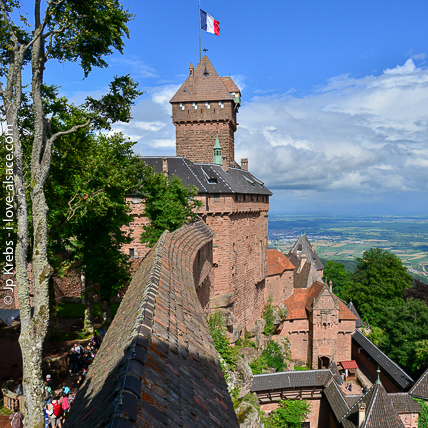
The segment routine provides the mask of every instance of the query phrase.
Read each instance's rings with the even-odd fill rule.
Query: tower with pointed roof
[[[206,55],[195,68],[190,64],[188,77],[170,101],[172,105],[172,120],[176,128],[176,156],[182,156],[195,163],[213,163],[213,148],[218,138],[222,149],[222,159],[224,167],[237,166],[234,157],[234,136],[237,126],[237,114],[240,104],[240,90],[233,81],[231,77],[220,77],[217,73]]]

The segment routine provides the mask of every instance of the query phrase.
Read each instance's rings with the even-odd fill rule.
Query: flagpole
[[[199,1],[199,5],[198,9],[199,13],[199,46],[200,62],[201,60],[201,23],[200,6],[200,0]]]

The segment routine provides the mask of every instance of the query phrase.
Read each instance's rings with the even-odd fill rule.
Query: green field
[[[413,276],[428,283],[428,217],[348,217],[272,216],[269,220],[269,248],[280,248],[286,255],[300,235],[305,233],[314,246],[317,253],[323,261],[330,260],[339,261],[345,264],[351,271],[355,265],[355,258],[362,256],[363,252],[372,247],[378,247],[391,251],[398,256]]]

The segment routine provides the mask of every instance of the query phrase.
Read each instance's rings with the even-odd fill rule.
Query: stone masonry
[[[212,266],[212,231],[201,221],[185,226],[173,233],[165,232],[155,246],[147,255],[140,268],[134,276],[90,370],[86,382],[79,391],[67,419],[66,427],[104,427],[109,426],[122,428],[179,426],[194,427],[235,427],[239,426],[203,312],[198,300],[196,289],[204,282]]]

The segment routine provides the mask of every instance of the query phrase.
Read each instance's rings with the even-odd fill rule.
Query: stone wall
[[[280,274],[272,275],[266,277],[266,283],[264,299],[266,302],[271,294],[272,298],[272,303],[277,306],[278,306],[293,293],[293,271],[291,270],[289,271],[285,271]]]
[[[95,428],[109,426],[115,426],[124,428],[177,426],[238,427],[238,423],[205,318],[196,293],[195,276],[203,285],[209,263],[204,258],[210,254],[206,246],[212,241],[213,234],[202,221],[191,225],[185,226],[173,233],[165,232],[156,245],[147,255],[140,268],[134,276],[83,385],[77,394],[65,427],[89,426]],[[199,255],[200,267],[196,261]]]
[[[176,155],[185,157],[193,162],[208,163],[213,163],[213,148],[218,134],[219,139],[222,150],[223,159],[227,159],[227,165],[232,165],[234,162],[234,133],[236,130],[236,114],[234,110],[234,103],[231,101],[224,101],[221,109],[218,102],[211,102],[209,110],[204,103],[198,103],[195,110],[192,103],[183,103],[184,110],[180,110],[180,104],[172,104],[172,114],[173,122],[176,127]]]
[[[309,347],[309,319],[295,319],[297,320],[285,321],[284,326],[280,334],[280,335],[284,337],[288,337],[290,343],[291,357],[294,360],[300,360],[305,363],[308,361]]]

